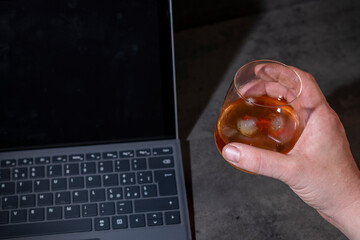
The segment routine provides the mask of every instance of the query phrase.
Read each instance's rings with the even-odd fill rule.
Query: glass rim
[[[297,99],[298,99],[301,93],[303,88],[302,84],[302,80],[299,74],[293,69],[289,66],[281,62],[273,60],[265,59],[258,59],[260,60],[255,60],[247,63],[238,69],[234,77],[233,82],[235,88],[237,93],[239,94],[239,96],[247,102],[254,105],[263,107],[272,108],[278,108],[286,106],[288,106],[292,103]],[[285,104],[274,106],[264,105],[256,103],[249,101],[249,98],[247,98],[241,94],[240,89],[237,87],[236,82],[237,76],[241,70],[248,66],[248,65],[256,63],[260,63],[259,62],[269,63],[273,63],[281,65],[287,68],[293,72],[294,72],[297,77],[298,77],[300,84],[300,88],[297,95],[290,101]]]

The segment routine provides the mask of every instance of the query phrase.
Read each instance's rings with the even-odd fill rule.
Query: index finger
[[[268,63],[264,63],[256,66],[255,69],[255,74],[262,79],[266,81],[277,81],[295,91],[299,91],[296,88],[296,79],[297,75],[300,79],[302,87],[301,92],[299,96],[299,101],[303,107],[308,109],[313,108],[326,101],[324,96],[314,78],[311,74],[292,66],[288,66],[284,64]],[[293,70],[296,74],[294,76]]]
[[[326,99],[322,92],[313,75],[309,73],[292,66],[288,66],[298,73],[302,81],[303,88],[300,97],[301,102],[303,106],[303,107],[308,109],[315,108],[320,105],[324,103],[326,103]]]

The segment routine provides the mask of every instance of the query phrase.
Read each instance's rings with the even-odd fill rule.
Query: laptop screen
[[[0,150],[13,149],[115,142],[176,138],[173,83],[172,52],[169,12],[158,10],[162,8],[168,8],[168,1],[147,0],[143,1],[115,0],[58,0],[54,1],[42,0],[5,0],[0,3]]]

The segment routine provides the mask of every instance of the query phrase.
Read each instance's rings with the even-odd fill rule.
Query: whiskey
[[[293,108],[283,99],[275,99],[267,96],[248,97],[246,101],[242,98],[238,99],[222,110],[217,122],[215,129],[215,141],[220,153],[226,144],[233,142],[238,142],[243,143],[257,147],[279,152],[286,153],[290,151],[294,146],[301,133],[298,117]]]

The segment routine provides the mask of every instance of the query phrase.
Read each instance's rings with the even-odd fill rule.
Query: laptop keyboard
[[[43,156],[17,159],[0,159],[0,197],[1,201],[0,212],[0,238],[5,238],[62,233],[93,231],[103,231],[114,229],[140,228],[174,224],[181,224],[175,174],[173,152],[171,147],[164,148],[138,149],[119,151],[82,153],[70,155]]]

